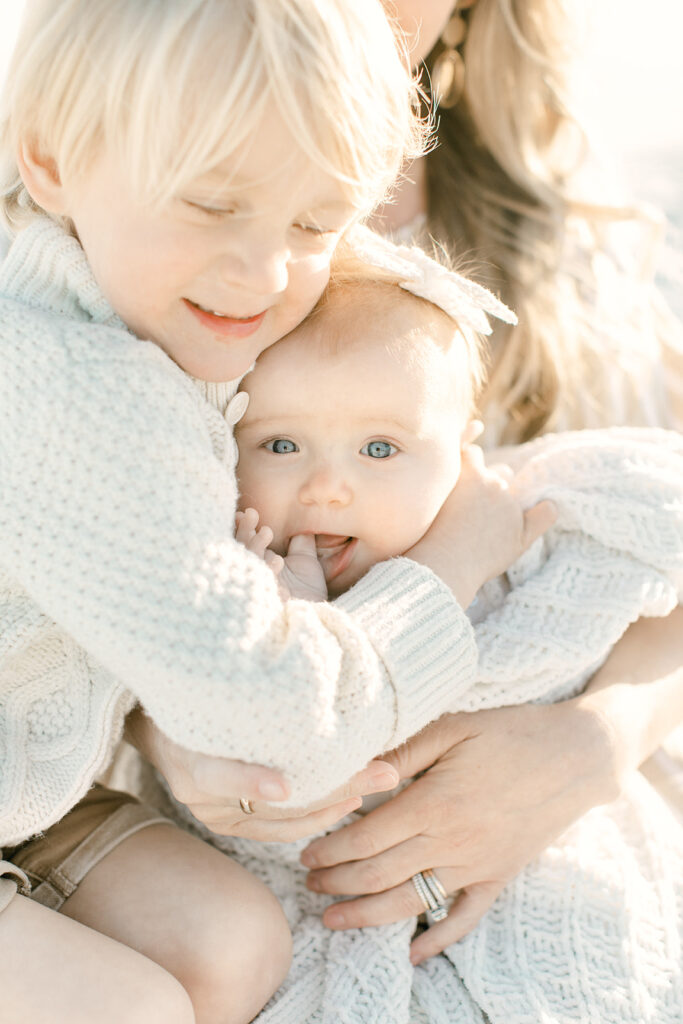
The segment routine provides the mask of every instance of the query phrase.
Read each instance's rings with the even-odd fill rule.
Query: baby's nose
[[[351,488],[343,475],[335,471],[330,467],[320,467],[307,476],[300,489],[300,500],[305,504],[330,504],[347,505],[351,501],[352,495]]]

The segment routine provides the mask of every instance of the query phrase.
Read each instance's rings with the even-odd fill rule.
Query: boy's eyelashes
[[[214,206],[208,203],[204,203],[200,201],[183,198],[182,200],[183,204],[191,208],[211,217],[216,217],[227,216],[235,213],[237,209],[233,206],[228,206],[222,207],[218,206]]]
[[[239,212],[237,207],[233,205],[218,205],[196,199],[192,199],[183,197],[181,201],[186,206],[210,217],[216,218],[233,216]],[[291,225],[296,229],[310,235],[317,237],[335,236],[341,233],[342,228],[323,226],[311,220],[302,220]]]
[[[322,237],[325,236],[335,235],[341,232],[335,228],[327,228],[311,223],[300,222],[293,225],[298,229],[307,233]]]

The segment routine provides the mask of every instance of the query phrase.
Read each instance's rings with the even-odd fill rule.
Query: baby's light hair
[[[54,161],[62,178],[79,176],[106,144],[121,159],[141,203],[163,203],[240,152],[268,110],[277,110],[305,154],[323,171],[340,181],[350,201],[364,214],[386,194],[404,159],[422,152],[428,132],[417,111],[417,87],[405,53],[391,29],[379,0],[143,0],[28,0],[24,21],[7,77],[0,113],[0,214],[12,234],[38,213],[20,178],[15,155],[26,142]]]
[[[347,310],[351,315],[368,317],[380,312],[385,303],[402,303],[424,313],[425,321],[429,318],[447,325],[451,332],[448,347],[441,349],[447,357],[456,356],[458,367],[463,369],[463,373],[458,373],[453,403],[458,412],[469,418],[475,413],[478,399],[486,379],[486,347],[484,337],[468,326],[463,325],[438,305],[401,287],[401,279],[386,269],[359,258],[352,247],[342,242],[333,259],[330,282],[310,315],[297,330],[306,330],[307,325],[324,323],[324,330],[316,332],[320,344],[331,351],[343,349],[346,340],[344,328],[347,321]],[[414,364],[423,365],[426,360],[425,352],[407,351],[404,356]],[[443,254],[437,265],[454,270]],[[389,348],[394,340],[389,338],[387,343]]]

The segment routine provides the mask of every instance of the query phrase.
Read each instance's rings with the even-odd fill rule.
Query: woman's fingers
[[[399,747],[382,755],[384,760],[393,766],[402,780],[412,778],[432,765],[455,744],[461,740],[467,738],[469,717],[467,712],[447,714],[428,725]]]
[[[382,759],[374,759],[366,767],[358,772],[334,794],[338,798],[356,796],[365,796],[394,789],[400,781],[396,768]]]
[[[334,930],[346,930],[352,928],[376,926],[393,923],[412,916],[417,916],[425,911],[425,905],[418,894],[411,878],[401,884],[383,892],[337,903],[326,909],[323,915],[324,924]],[[458,870],[449,868],[435,868],[434,872],[438,880],[449,894],[457,891]]]
[[[425,909],[410,881],[389,891],[353,900],[349,900],[334,904],[324,911],[322,920],[325,926],[333,930],[343,930],[391,924],[420,914]]]
[[[431,926],[414,940],[411,946],[410,955],[411,962],[415,965],[441,952],[448,946],[458,941],[472,930],[491,906],[504,887],[500,882],[484,882],[473,885],[462,891],[457,895],[446,919]]]
[[[442,856],[450,854],[446,848],[438,849],[443,845],[425,836],[418,836],[371,858],[340,864],[334,867],[310,872],[307,878],[307,886],[314,891],[337,895],[363,895],[377,893],[392,889],[405,881],[418,871],[430,866]],[[452,869],[449,873],[449,882],[452,874]]]
[[[425,825],[424,809],[413,791],[418,786],[415,782],[412,786],[369,814],[339,831],[314,841],[301,855],[301,861],[304,866],[311,868],[331,867],[349,861],[358,861],[375,856],[420,833]]]
[[[491,906],[504,887],[503,883],[496,881],[476,883],[460,891],[456,890],[456,873],[453,869],[437,868],[434,874],[449,894],[455,892],[455,897],[446,919],[433,924],[411,944],[411,961],[415,964],[439,953],[471,931]],[[323,923],[332,930],[342,930],[391,924],[424,913],[425,907],[411,879],[390,890],[360,899],[341,902],[328,907],[323,914]]]

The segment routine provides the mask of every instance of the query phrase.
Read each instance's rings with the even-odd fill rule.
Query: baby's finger
[[[281,573],[285,563],[283,557],[269,549],[264,552],[264,560],[266,564],[277,577]]]
[[[525,549],[530,546],[556,522],[558,512],[555,503],[549,500],[543,500],[524,513],[524,525],[523,542]]]
[[[250,508],[236,514],[236,525],[235,538],[241,543],[247,546],[255,534],[258,526],[258,513],[253,509]]]
[[[248,549],[259,557],[264,558],[266,552],[273,539],[273,532],[271,528],[267,526],[262,526],[253,536],[247,545]]]
[[[290,541],[287,553],[289,555],[307,555],[317,557],[315,541],[315,536],[311,534],[302,534],[293,536]]]

